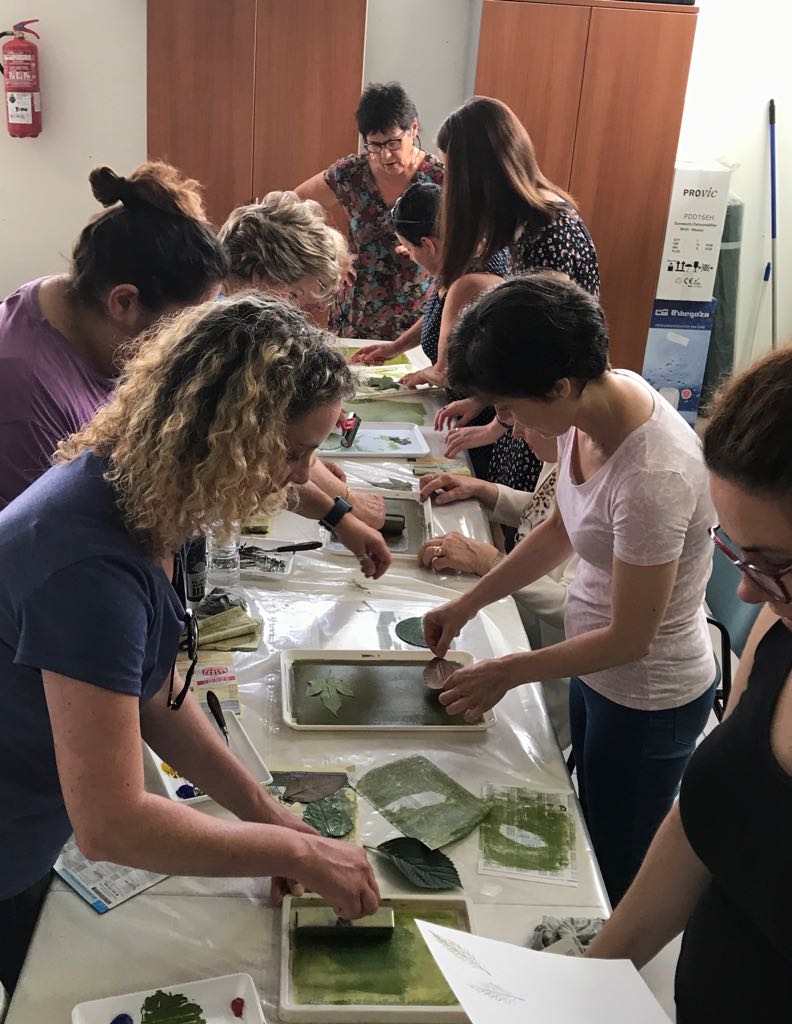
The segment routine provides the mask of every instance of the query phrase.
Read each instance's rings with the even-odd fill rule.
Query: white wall
[[[90,192],[87,178],[92,167],[105,163],[124,174],[146,158],[146,0],[37,0],[26,12],[5,2],[0,5],[2,19],[39,16],[40,45],[43,131],[37,139],[12,139],[5,130],[5,117],[0,123],[0,298],[33,277],[65,271],[75,238],[90,216],[101,209]]]
[[[473,91],[481,6],[482,0],[368,0],[368,7],[364,67],[364,83],[399,80],[416,103],[422,127],[422,141],[425,148],[434,151],[436,133],[445,116],[463,102]]]
[[[779,195],[778,315],[779,342],[792,342],[792,303],[788,300],[792,274],[792,100],[792,77],[789,54],[790,17],[786,0],[702,0],[687,94],[679,151],[683,159],[720,159],[725,163],[738,165],[732,174],[731,191],[745,202],[738,314],[737,357],[739,365],[746,363],[764,266],[770,257],[769,160],[767,105],[770,98],[775,98],[778,110],[777,142]],[[770,306],[768,293],[757,337],[757,353],[769,350]]]
[[[106,162],[120,171],[129,171],[146,156],[145,40],[146,0],[37,0],[35,12],[40,18],[44,131],[37,140],[14,140],[0,127],[0,297],[31,277],[65,270],[72,245],[81,227],[97,209],[86,179],[91,167]],[[739,164],[732,177],[732,191],[746,201],[738,325],[738,356],[744,360],[765,261],[769,258],[769,204],[766,105],[771,95],[776,99],[779,115],[779,322],[781,338],[792,341],[792,303],[785,301],[792,276],[792,156],[792,74],[789,70],[786,0],[754,0],[749,9],[743,0],[702,0],[680,144],[680,156],[686,159],[719,159]],[[431,150],[439,123],[473,91],[481,0],[369,0],[363,81],[401,80],[416,102],[424,128],[423,141]],[[768,346],[769,301],[760,324],[760,346]],[[10,4],[2,3],[3,17],[11,17]]]

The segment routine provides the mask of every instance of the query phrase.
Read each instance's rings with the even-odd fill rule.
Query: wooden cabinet
[[[165,159],[205,184],[208,211],[215,223],[222,223],[232,208],[274,189],[292,188],[340,157],[358,149],[354,114],[362,87],[366,0],[222,0],[148,0],[148,152],[151,159]]]
[[[684,97],[696,23],[697,8],[603,0],[484,0],[476,84],[477,93],[503,99],[526,124],[535,142],[540,165],[548,176],[573,194],[597,245],[602,279],[602,301],[608,318],[613,364],[641,371],[665,232]]]

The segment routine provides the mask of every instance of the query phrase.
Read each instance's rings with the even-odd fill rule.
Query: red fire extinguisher
[[[12,138],[36,137],[41,133],[42,125],[38,51],[36,44],[25,37],[27,33],[39,39],[38,33],[27,27],[40,19],[32,19],[14,24],[13,30],[0,32],[0,38],[7,36],[14,37],[2,46],[0,70],[5,79],[6,121],[9,134]]]

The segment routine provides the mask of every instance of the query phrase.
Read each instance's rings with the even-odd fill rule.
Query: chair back
[[[728,631],[732,649],[737,656],[741,656],[751,630],[762,605],[752,605],[742,602],[737,595],[737,590],[742,574],[717,547],[714,553],[712,573],[707,586],[706,595],[707,604],[713,617],[722,623]]]

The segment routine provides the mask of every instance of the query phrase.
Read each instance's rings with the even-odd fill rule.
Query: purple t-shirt
[[[50,467],[53,454],[59,442],[82,427],[107,400],[114,382],[104,378],[81,359],[67,339],[44,318],[39,307],[38,293],[42,278],[24,285],[0,304],[0,510],[7,505]]]

